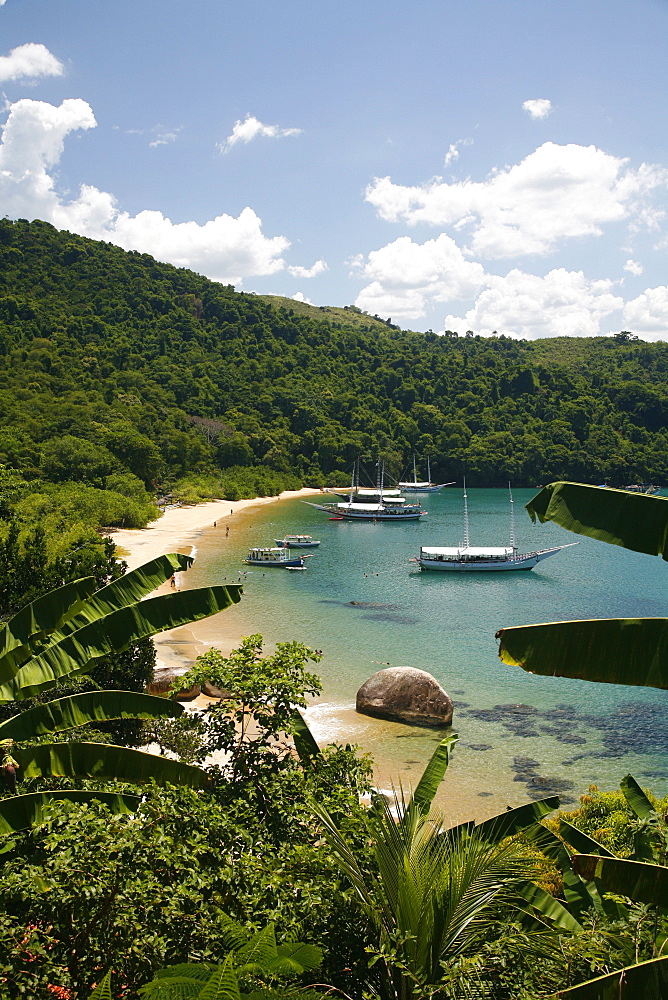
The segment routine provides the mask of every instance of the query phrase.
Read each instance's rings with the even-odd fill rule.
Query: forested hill
[[[233,467],[264,468],[316,485],[336,473],[348,474],[355,456],[383,456],[392,475],[400,478],[414,454],[431,457],[432,475],[450,480],[466,475],[470,485],[530,484],[561,478],[616,483],[668,480],[668,343],[646,344],[626,334],[591,339],[567,338],[530,342],[499,338],[411,333],[354,309],[320,309],[283,299],[243,293],[143,255],[55,230],[47,223],[0,221],[0,356],[3,372],[0,405],[0,462],[29,479],[78,482],[100,487],[133,474],[151,489],[168,487],[184,476]]]

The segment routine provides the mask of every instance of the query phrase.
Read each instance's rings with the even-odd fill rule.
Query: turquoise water
[[[319,741],[356,742],[375,756],[379,783],[416,781],[439,736],[433,731],[368,719],[354,713],[355,692],[368,676],[386,665],[411,665],[431,672],[455,701],[454,727],[461,738],[444,789],[444,801],[453,816],[490,814],[505,806],[558,792],[567,806],[592,783],[614,788],[627,771],[660,794],[668,792],[668,693],[658,690],[601,685],[564,679],[535,677],[499,661],[494,633],[502,626],[591,617],[667,615],[665,592],[668,570],[664,561],[586,539],[542,563],[532,572],[454,575],[420,571],[410,560],[422,545],[455,545],[463,539],[462,490],[449,488],[422,500],[429,513],[421,521],[398,524],[335,521],[299,501],[284,501],[250,509],[229,519],[229,539],[219,527],[203,534],[188,586],[243,580],[245,594],[239,606],[193,629],[197,637],[217,645],[217,629],[245,634],[261,631],[268,644],[296,639],[324,652],[317,669],[324,681],[323,697],[309,709],[308,719]],[[287,532],[309,533],[322,540],[303,573],[245,568],[242,561],[249,544],[268,545]],[[469,490],[471,544],[507,545],[510,529],[508,495],[503,490]],[[554,525],[533,525],[523,507],[534,491],[515,491],[516,527],[519,548],[523,551],[571,542],[577,538]]]

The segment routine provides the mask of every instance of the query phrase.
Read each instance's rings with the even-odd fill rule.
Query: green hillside
[[[0,357],[3,369],[0,412],[0,461],[29,481],[84,484],[96,488],[140,481],[149,490],[168,490],[185,477],[239,468],[293,483],[346,477],[356,456],[383,456],[390,475],[400,477],[413,455],[430,456],[433,476],[458,479],[465,473],[471,485],[530,484],[560,478],[615,482],[668,481],[666,343],[648,344],[623,336],[524,341],[401,331],[392,324],[354,308],[320,308],[282,298],[240,293],[186,270],[159,263],[148,256],[60,232],[44,222],[0,222]]]

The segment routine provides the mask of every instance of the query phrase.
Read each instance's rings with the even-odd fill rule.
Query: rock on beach
[[[359,713],[379,718],[410,724],[436,728],[448,727],[451,723],[453,712],[453,701],[432,675],[425,671],[408,666],[386,668],[377,672],[368,679],[357,692],[356,709]]]

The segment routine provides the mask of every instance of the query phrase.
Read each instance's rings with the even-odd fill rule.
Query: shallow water
[[[499,661],[494,633],[502,626],[590,617],[665,616],[666,562],[584,538],[530,572],[460,575],[419,571],[409,560],[424,545],[454,545],[463,539],[462,490],[450,489],[423,498],[429,514],[419,522],[379,523],[335,521],[297,500],[250,509],[229,519],[230,535],[225,538],[225,518],[202,536],[187,586],[243,581],[242,603],[192,630],[213,644],[233,627],[240,634],[263,633],[269,648],[278,641],[298,640],[325,652],[316,669],[324,680],[323,697],[308,710],[309,723],[319,741],[355,742],[374,755],[378,783],[415,782],[439,738],[438,732],[364,718],[354,712],[355,691],[372,673],[386,665],[411,665],[431,672],[455,700],[454,728],[461,738],[443,788],[442,802],[453,819],[487,815],[530,799],[558,792],[567,807],[592,783],[614,788],[629,770],[641,783],[664,795],[668,790],[668,692],[533,676]],[[322,540],[303,573],[245,568],[242,560],[249,545],[270,545],[287,533],[308,533]],[[509,498],[504,490],[468,490],[472,545],[504,545],[509,539]],[[515,491],[518,546],[523,551],[571,542],[577,538],[552,524],[533,526],[523,507],[534,491]]]

